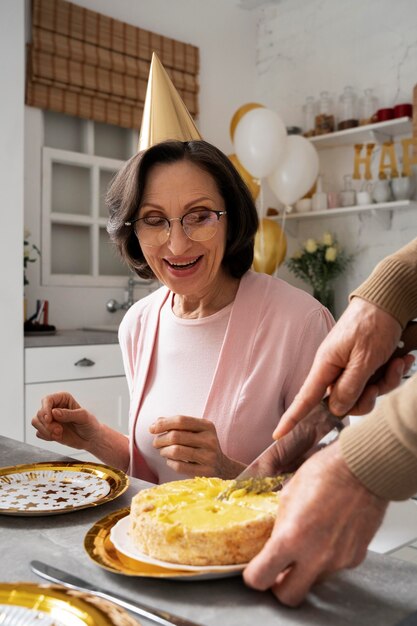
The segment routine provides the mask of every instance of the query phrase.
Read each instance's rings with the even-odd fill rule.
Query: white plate
[[[35,609],[31,609],[18,606],[9,606],[0,604],[0,624],[3,626],[65,626],[65,622],[56,619],[56,617]]]
[[[129,557],[144,563],[148,563],[169,569],[209,573],[214,572],[218,573],[241,572],[247,564],[207,566],[195,566],[168,562],[155,559],[140,552],[134,544],[128,532],[129,528],[130,516],[128,515],[121,519],[111,528],[110,535],[110,540],[118,551]]]
[[[49,515],[70,512],[104,503],[113,499],[125,491],[128,485],[127,475],[120,471],[101,464],[72,462],[65,463],[53,462],[39,463],[0,468],[0,514],[19,515]]]

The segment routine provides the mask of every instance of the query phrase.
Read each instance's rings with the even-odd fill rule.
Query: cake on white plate
[[[227,499],[217,500],[218,495],[232,485],[234,481],[208,477],[197,477],[192,479],[170,482],[142,490],[132,498],[129,533],[136,548],[142,553],[160,560],[174,563],[199,566],[226,565],[246,563],[258,553],[271,534],[279,503],[279,494],[269,491],[261,493],[252,493],[243,489],[232,492]]]

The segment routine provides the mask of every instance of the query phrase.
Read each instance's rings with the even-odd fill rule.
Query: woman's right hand
[[[96,444],[101,427],[100,423],[95,416],[80,406],[70,394],[65,392],[59,392],[42,398],[42,405],[35,416],[32,420],[32,425],[37,431],[35,436],[46,441],[53,441],[78,449],[83,449],[89,451],[91,442]]]

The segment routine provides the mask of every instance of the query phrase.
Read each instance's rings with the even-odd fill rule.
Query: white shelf
[[[398,135],[405,135],[412,132],[412,120],[408,116],[395,119],[357,127],[326,134],[322,135],[314,136],[308,139],[319,149],[352,145],[359,143],[365,143],[386,141]]]
[[[344,207],[329,209],[323,211],[295,212],[290,212],[286,214],[286,220],[311,219],[322,217],[337,216],[342,216],[350,214],[355,214],[365,212],[373,212],[399,210],[408,209],[412,208],[417,210],[417,201],[411,200],[405,200],[401,201],[394,201],[383,203],[375,203],[361,206],[357,205],[350,207]],[[283,217],[280,215],[278,216],[267,216],[268,219],[282,221]]]

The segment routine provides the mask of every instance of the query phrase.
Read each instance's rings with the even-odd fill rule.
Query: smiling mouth
[[[196,265],[198,262],[202,257],[203,256],[198,257],[192,261],[188,262],[177,263],[173,263],[165,259],[165,261],[169,266],[170,267],[176,270],[183,270],[188,269]]]

